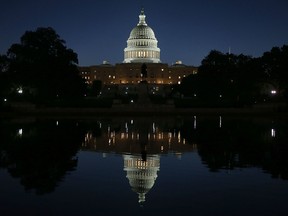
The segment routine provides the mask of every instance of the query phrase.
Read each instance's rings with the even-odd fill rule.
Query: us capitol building
[[[79,67],[81,75],[85,80],[87,84],[91,84],[95,80],[101,80],[103,85],[119,85],[124,84],[126,85],[137,84],[144,81],[150,84],[159,85],[180,84],[183,77],[197,73],[197,67],[184,65],[181,61],[177,61],[174,65],[169,65],[165,63],[161,63],[160,56],[160,49],[158,46],[158,42],[152,29],[152,28],[147,25],[145,18],[146,18],[143,8],[139,16],[139,21],[136,27],[133,28],[127,41],[127,46],[124,50],[124,59],[123,63],[118,63],[114,65],[109,64],[107,61],[103,61],[103,64],[84,67]]]

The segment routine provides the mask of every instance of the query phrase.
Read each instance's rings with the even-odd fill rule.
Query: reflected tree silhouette
[[[34,190],[36,194],[43,194],[52,192],[65,177],[70,172],[76,169],[78,161],[76,155],[83,140],[84,132],[75,125],[77,124],[61,122],[58,126],[54,121],[49,121],[47,122],[35,122],[31,124],[18,124],[6,125],[5,128],[1,127],[1,139],[2,139],[0,147],[1,155],[0,163],[2,167],[6,168],[13,178],[19,178],[21,183],[25,188],[27,190]],[[21,132],[19,135],[19,129]]]
[[[217,118],[207,118],[197,123],[198,125],[197,129],[193,129],[193,121],[185,120],[179,129],[183,137],[190,143],[197,143],[198,153],[202,160],[203,164],[207,165],[210,171],[215,172],[222,170],[232,170],[237,168],[258,167],[269,173],[276,178],[288,179],[288,161],[287,157],[288,153],[287,136],[285,132],[288,128],[288,126],[285,122],[279,121],[273,125],[271,125],[271,119],[243,118],[226,118],[224,126],[219,127],[217,123]],[[271,128],[272,126],[276,128],[277,132],[277,136],[273,137],[271,133]]]

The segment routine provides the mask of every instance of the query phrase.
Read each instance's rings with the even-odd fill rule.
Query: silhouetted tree
[[[265,52],[261,58],[263,70],[267,76],[267,80],[266,81],[272,85],[278,92],[281,95],[286,97],[286,101],[288,98],[288,60],[287,62],[288,56],[288,47],[287,45],[283,45],[280,49],[280,47],[273,47],[270,52]]]
[[[65,41],[61,39],[52,27],[44,28],[36,28],[36,31],[27,31],[21,38],[20,44],[13,44],[8,51],[7,55],[10,60],[9,72],[13,75],[14,84],[22,86],[31,91],[39,99],[48,100],[46,99],[65,98],[63,99],[80,97],[83,95],[85,86],[84,82],[80,76],[77,65],[78,62],[77,55],[72,49],[68,49],[65,45]]]
[[[0,101],[0,107],[3,104],[4,100],[8,93],[10,78],[8,73],[7,73],[9,62],[8,64],[8,60],[7,56],[3,55],[0,55]]]
[[[53,192],[69,172],[75,171],[78,161],[76,155],[80,147],[86,132],[84,128],[76,126],[75,122],[65,121],[61,122],[61,125],[56,125],[52,119],[47,121],[37,121],[32,123],[0,124],[0,133],[1,137],[0,150],[0,168],[6,169],[11,176],[20,180],[20,182],[24,187],[27,190],[35,191],[36,194],[43,194]],[[23,128],[24,133],[20,135],[16,133],[19,127]]]
[[[259,91],[257,87],[262,79],[260,67],[258,61],[249,56],[242,55],[226,54],[222,53],[216,50],[212,50],[202,61],[201,65],[198,70],[198,74],[189,76],[182,80],[181,87],[182,94],[194,97],[195,102],[199,103],[204,106],[237,106],[251,104],[255,99]]]

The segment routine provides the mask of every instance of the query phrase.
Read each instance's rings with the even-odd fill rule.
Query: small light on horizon
[[[19,87],[17,92],[20,94],[24,93],[23,92],[23,90],[21,86],[20,89]]]
[[[277,94],[277,91],[275,90],[271,90],[271,94],[273,95]]]

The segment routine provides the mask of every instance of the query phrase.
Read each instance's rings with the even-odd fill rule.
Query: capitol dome
[[[127,41],[127,46],[124,50],[124,63],[160,63],[160,50],[157,46],[158,42],[156,38],[153,30],[147,24],[145,20],[146,17],[144,13],[144,12],[143,8],[139,16],[139,22],[136,27],[133,28]]]

